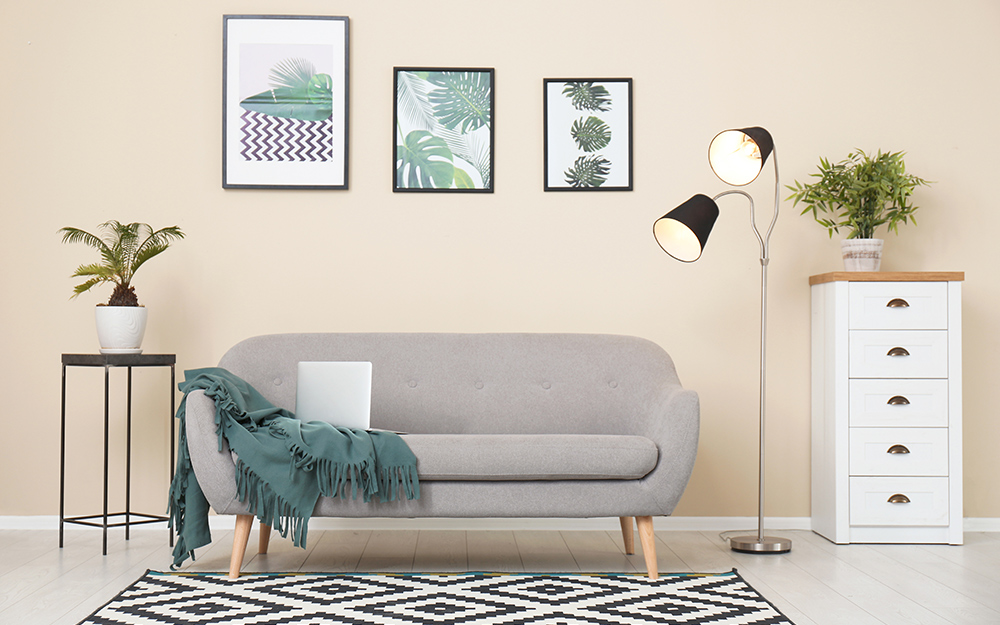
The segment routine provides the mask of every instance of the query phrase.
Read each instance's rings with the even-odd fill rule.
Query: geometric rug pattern
[[[247,574],[232,582],[223,574],[203,574],[148,572],[80,625],[210,624],[215,625],[310,625],[331,624],[368,625],[548,625],[760,624],[777,625],[792,623],[733,571],[721,574],[667,574],[653,581],[640,574],[510,574],[488,573],[421,574]]]

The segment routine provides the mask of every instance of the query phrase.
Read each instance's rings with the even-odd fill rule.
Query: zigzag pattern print
[[[333,122],[330,118],[317,121],[309,121],[283,118],[245,110],[241,116],[242,122],[241,154],[246,161],[283,161],[306,162],[329,161],[333,159]]]
[[[231,582],[222,574],[148,573],[80,625],[317,625],[322,624],[391,625],[793,625],[735,572],[720,574],[668,574],[655,581],[629,574],[557,575],[469,573],[452,574],[277,574],[245,575]]]

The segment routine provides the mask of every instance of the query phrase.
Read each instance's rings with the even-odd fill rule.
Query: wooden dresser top
[[[844,281],[869,282],[875,281],[884,282],[898,281],[902,282],[913,281],[964,281],[964,272],[851,272],[841,271],[826,273],[810,276],[809,280],[810,286],[829,282]]]

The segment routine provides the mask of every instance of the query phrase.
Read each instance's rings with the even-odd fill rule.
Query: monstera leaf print
[[[632,190],[631,144],[632,140],[631,79],[610,79],[578,78],[574,79],[543,79],[545,118],[545,147],[544,190],[603,191]]]
[[[599,155],[577,157],[573,166],[565,172],[565,181],[574,188],[587,187],[599,187],[607,180],[607,176],[610,171],[611,162]]]
[[[603,85],[596,85],[591,81],[571,81],[566,83],[562,93],[571,99],[573,106],[578,110],[584,110],[605,112],[611,109],[611,95]]]
[[[396,179],[397,187],[416,188],[449,188],[455,177],[455,168],[453,162],[453,155],[444,140],[426,131],[417,130],[408,133],[403,143],[396,146]]]
[[[465,133],[490,125],[491,112],[490,108],[491,96],[490,74],[484,72],[433,72],[429,74],[428,81],[437,87],[428,94],[428,99],[433,107],[434,117],[447,129]]]
[[[570,133],[578,148],[586,152],[593,152],[605,148],[610,143],[611,137],[611,131],[608,125],[602,120],[593,116],[586,118],[581,118],[573,123]]]
[[[332,95],[333,78],[327,74],[317,73],[313,64],[306,59],[290,58],[279,63],[269,72],[269,83],[272,87],[266,91],[244,99],[240,104],[243,109],[277,117],[311,121],[323,120],[332,116]]]

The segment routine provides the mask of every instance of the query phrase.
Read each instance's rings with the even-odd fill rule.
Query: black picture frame
[[[468,193],[492,193],[494,189],[495,85],[495,70],[491,68],[453,68],[393,67],[393,192]]]
[[[297,189],[348,190],[349,149],[349,18],[342,16],[254,15],[223,15],[223,189]]]
[[[544,172],[543,170],[544,191],[633,191],[632,107],[633,78],[545,78],[543,82]]]

